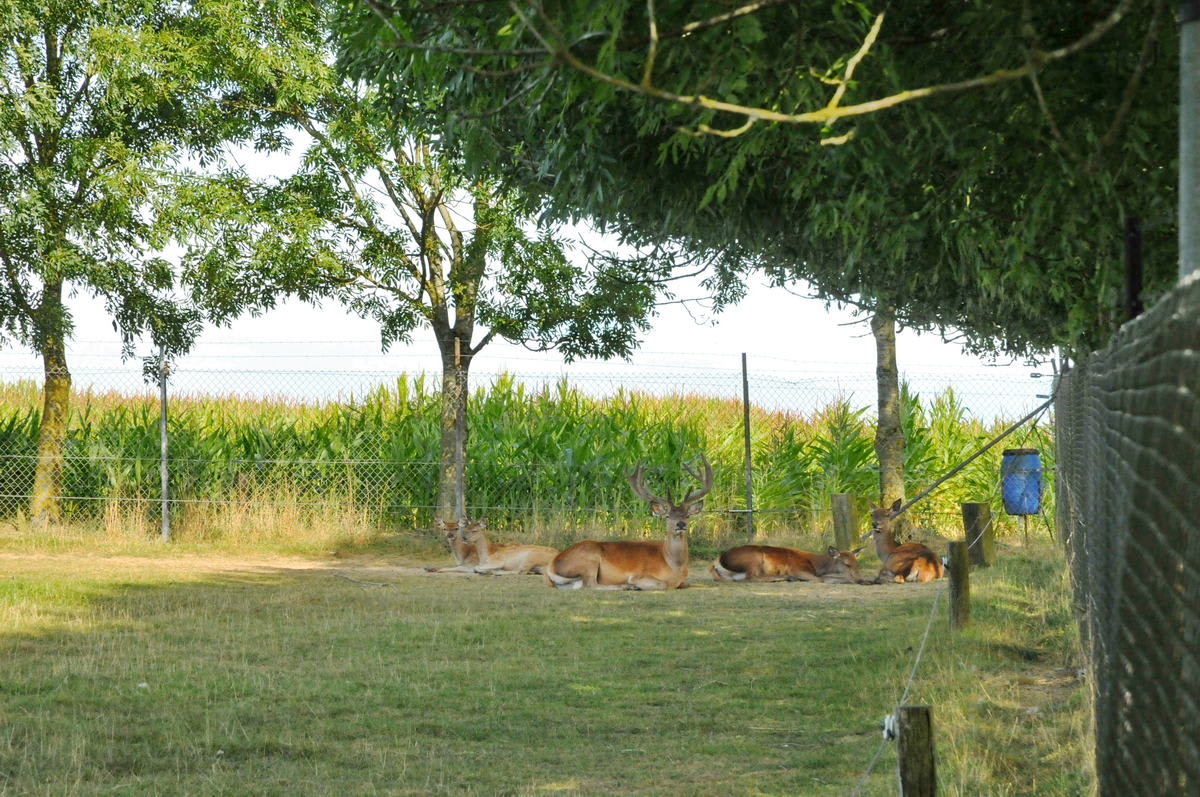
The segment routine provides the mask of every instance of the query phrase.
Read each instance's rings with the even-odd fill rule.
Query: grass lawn
[[[400,565],[421,564],[394,553],[316,558],[161,551],[131,555],[0,550],[0,794],[431,794],[850,795],[880,743],[879,723],[901,694],[938,585],[711,584],[700,561],[693,563],[693,588],[667,593],[552,591],[537,577],[430,576]],[[1086,686],[1075,674],[1079,662],[1060,552],[1047,545],[1028,552],[1002,546],[999,566],[974,572],[973,625],[961,635],[948,633],[943,587],[929,645],[907,702],[932,704],[942,793],[954,795],[1085,795],[1091,792]],[[896,792],[894,744],[889,743],[861,793],[890,796]]]

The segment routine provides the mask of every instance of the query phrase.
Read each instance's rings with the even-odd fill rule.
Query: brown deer
[[[684,469],[702,485],[690,490],[677,505],[673,500],[669,491],[666,499],[654,495],[646,488],[644,469],[640,463],[625,475],[635,495],[649,502],[652,513],[666,520],[667,536],[662,542],[638,541],[581,541],[562,551],[545,569],[543,576],[546,585],[562,589],[663,590],[679,588],[685,582],[688,572],[688,551],[687,534],[690,517],[701,511],[704,496],[711,491],[713,484],[712,467],[702,454],[703,476],[685,464]]]
[[[491,544],[485,536],[486,520],[467,524],[461,535],[464,542],[469,546],[474,546],[478,553],[479,563],[473,571],[479,574],[496,575],[543,573],[545,566],[549,564],[559,552],[556,548],[538,545],[525,545],[513,543]]]
[[[544,546],[511,543],[493,544],[486,537],[486,520],[453,522],[437,519],[436,525],[446,538],[458,566],[443,568],[425,568],[430,572],[467,572],[494,575],[541,573],[543,568],[558,553],[556,549]]]
[[[891,525],[894,515],[903,503],[898,498],[889,509],[871,505],[872,524],[869,534],[873,538],[877,554],[883,565],[875,582],[893,581],[898,583],[911,582],[926,582],[942,577],[944,570],[942,561],[924,544],[913,542],[897,545],[894,539]]]
[[[861,580],[857,558],[863,548],[843,552],[830,545],[824,555],[783,547],[759,545],[742,545],[723,552],[708,570],[717,581],[792,581],[857,582]]]

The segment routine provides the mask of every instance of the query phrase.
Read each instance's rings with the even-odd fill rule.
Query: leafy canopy
[[[394,107],[419,117],[475,169],[498,169],[557,219],[587,218],[640,244],[674,239],[715,258],[726,279],[748,268],[762,268],[782,283],[803,278],[827,299],[895,307],[898,322],[962,334],[975,351],[1029,355],[1057,347],[1083,348],[1101,343],[1118,323],[1122,221],[1129,215],[1148,220],[1148,286],[1151,293],[1170,283],[1175,269],[1174,219],[1177,52],[1169,12],[1161,0],[1101,0],[1014,4],[904,0],[875,4],[849,0],[768,0],[734,9],[721,2],[485,3],[345,1],[339,5],[340,64],[348,73],[377,85]],[[970,91],[948,93],[816,127],[761,122],[745,127],[746,117],[622,89],[597,74],[674,93],[790,113],[893,96],[910,89],[965,81],[1033,66],[1027,76]],[[1066,49],[1071,55],[1042,64],[1043,53]],[[565,63],[562,47],[593,73]]]
[[[98,3],[79,0],[0,0],[0,307],[0,334],[41,351],[49,340],[60,341],[70,334],[71,318],[62,300],[64,291],[86,291],[103,299],[128,347],[137,335],[147,331],[171,352],[185,350],[201,325],[202,310],[177,296],[175,268],[161,254],[180,234],[167,210],[182,183],[198,179],[191,170],[218,160],[229,143],[276,147],[278,122],[245,88],[255,76],[291,63],[286,54],[290,39],[301,35],[289,24],[296,1],[206,0],[186,3],[125,0]]]
[[[204,289],[225,317],[244,306],[269,307],[283,294],[314,302],[333,296],[361,315],[379,321],[384,345],[409,340],[416,329],[431,328],[445,357],[456,352],[471,357],[497,335],[539,349],[558,348],[567,358],[629,356],[661,296],[668,293],[677,259],[661,247],[626,257],[576,251],[561,229],[537,224],[529,208],[485,173],[468,177],[437,140],[408,125],[406,116],[389,112],[373,90],[339,78],[328,65],[297,79],[284,72],[265,76],[261,93],[272,98],[271,112],[286,116],[295,133],[299,164],[294,174],[255,180],[243,170],[226,170],[219,179],[189,184],[171,212],[192,240],[203,241],[184,257],[187,281]],[[325,55],[319,40],[306,45],[320,62]],[[476,323],[486,329],[475,338]]]

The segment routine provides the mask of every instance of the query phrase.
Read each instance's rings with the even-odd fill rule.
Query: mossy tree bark
[[[439,459],[438,516],[449,521],[458,521],[466,515],[465,502],[465,464],[468,428],[467,415],[467,401],[469,394],[468,378],[470,357],[462,357],[462,343],[456,357],[452,337],[448,349],[443,343],[442,352],[441,429]]]
[[[44,372],[43,409],[41,418],[30,510],[31,520],[42,525],[59,521],[62,515],[62,500],[65,465],[65,447],[71,388],[71,378],[67,365],[64,336],[57,320],[62,318],[62,283],[46,284],[38,311]]]
[[[876,346],[877,412],[878,418],[874,445],[880,469],[880,506],[890,506],[896,499],[905,500],[904,464],[906,443],[902,424],[896,348],[895,317],[891,307],[875,312],[871,320],[871,327]],[[896,519],[893,528],[897,537],[902,539],[907,537],[909,527],[906,516],[902,515]]]

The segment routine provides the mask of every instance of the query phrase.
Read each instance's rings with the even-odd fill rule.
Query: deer
[[[926,582],[940,578],[944,573],[943,563],[928,547],[921,543],[913,542],[897,545],[892,532],[892,519],[903,503],[898,498],[889,509],[871,504],[872,525],[869,534],[874,541],[876,552],[883,566],[875,580],[876,584],[891,580],[897,583],[914,582]]]
[[[702,510],[704,498],[713,488],[713,472],[707,458],[700,454],[704,474],[698,473],[685,463],[683,468],[701,485],[688,491],[679,503],[675,503],[669,490],[665,499],[649,492],[645,484],[645,468],[640,462],[625,475],[634,495],[649,503],[652,514],[665,520],[667,533],[664,541],[603,541],[587,540],[576,543],[559,553],[543,572],[544,582],[549,586],[561,589],[634,590],[667,590],[684,587],[688,572],[688,545],[687,536],[690,518]]]
[[[444,533],[457,564],[453,567],[425,569],[430,572],[465,572],[489,575],[499,575],[541,573],[546,564],[558,553],[557,549],[536,545],[522,545],[514,543],[492,544],[486,537],[486,520],[450,522],[439,518],[436,522],[437,529]]]
[[[863,548],[842,552],[830,545],[824,555],[783,547],[760,545],[743,545],[725,551],[710,565],[709,572],[717,581],[790,581],[861,582],[857,559]]]
[[[479,563],[474,569],[474,573],[486,575],[541,574],[560,551],[548,546],[508,543],[496,545],[489,542],[485,535],[486,521],[477,521],[466,526],[461,535],[465,544],[474,547],[478,553]]]

